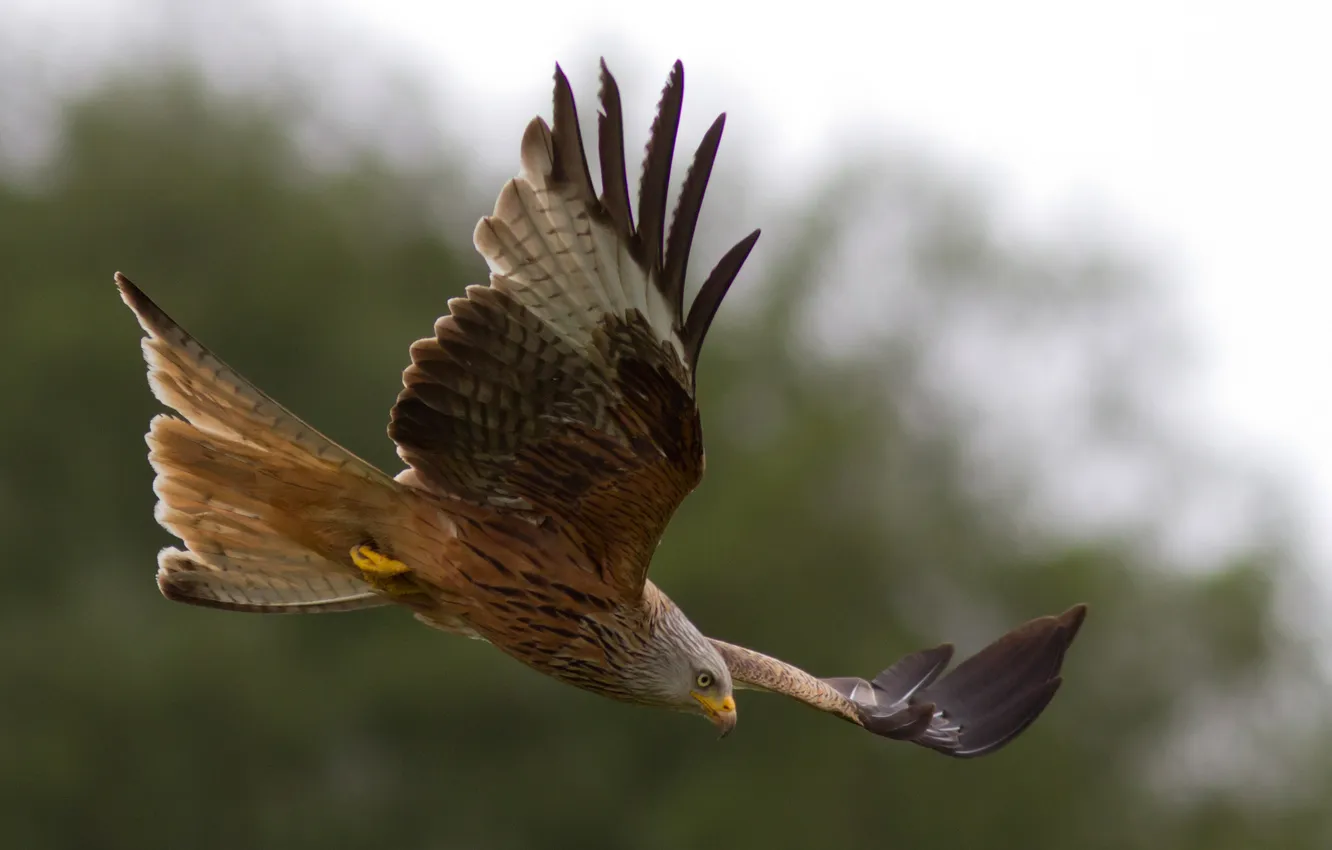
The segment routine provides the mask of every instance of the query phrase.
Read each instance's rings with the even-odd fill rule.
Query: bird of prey
[[[533,118],[521,138],[519,171],[474,231],[474,245],[490,266],[489,282],[450,300],[432,335],[414,343],[387,431],[408,468],[391,477],[328,439],[243,378],[188,334],[122,274],[115,275],[121,295],[147,334],[143,344],[152,391],[180,416],[157,415],[147,435],[160,523],[183,543],[159,552],[157,582],[167,599],[239,612],[342,612],[396,603],[442,631],[481,639],[545,675],[617,700],[702,714],[726,734],[736,723],[734,688],[782,693],[886,738],[907,740],[957,758],[991,753],[1021,732],[1042,712],[1060,685],[1063,656],[1084,618],[1084,606],[1021,625],[942,677],[953,652],[948,644],[907,656],[873,678],[820,678],[753,650],[706,637],[647,575],[653,553],[674,511],[703,475],[704,453],[694,385],[703,341],[717,309],[760,234],[753,231],[719,259],[686,312],[683,293],[691,243],[726,116],[721,115],[704,134],[667,225],[667,191],[682,103],[683,69],[677,61],[665,86],[646,147],[635,217],[626,176],[621,95],[603,61],[597,139],[602,191],[594,189],[569,82],[556,66],[552,124]]]

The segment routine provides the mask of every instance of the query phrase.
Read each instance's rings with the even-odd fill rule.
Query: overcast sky
[[[727,133],[741,150],[760,150],[783,173],[818,173],[831,152],[850,143],[864,150],[877,139],[907,141],[994,186],[1017,218],[1048,228],[1073,211],[1100,210],[1124,229],[1123,236],[1158,259],[1200,346],[1199,396],[1218,440],[1266,459],[1305,491],[1315,539],[1332,553],[1332,532],[1320,531],[1332,509],[1332,397],[1325,375],[1332,360],[1332,254],[1327,233],[1332,215],[1332,4],[1326,2],[1243,4],[1125,0],[1101,3],[959,0],[939,2],[801,3],[797,14],[775,13],[781,4],[678,1],[653,4],[567,0],[448,3],[397,0],[268,0],[289,24],[343,18],[345,33],[439,76],[467,109],[493,109],[496,132],[548,111],[551,64],[561,60],[579,92],[595,90],[595,53],[636,74],[660,68],[651,78],[620,77],[627,104],[654,97],[671,62],[681,57],[688,71],[685,130],[694,137],[717,110],[731,113]],[[53,0],[43,6],[62,27],[115,27],[130,4],[113,0]],[[512,152],[512,130],[494,143]]]

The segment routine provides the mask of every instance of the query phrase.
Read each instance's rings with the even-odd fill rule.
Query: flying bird
[[[489,282],[450,300],[432,335],[414,343],[387,430],[407,468],[392,477],[328,439],[242,377],[192,337],[121,273],[114,277],[123,299],[139,319],[151,390],[174,413],[155,416],[147,433],[159,522],[183,543],[159,552],[157,582],[167,599],[227,610],[268,613],[350,611],[395,603],[438,630],[483,640],[543,674],[613,699],[704,715],[725,735],[736,724],[735,688],[781,693],[887,738],[910,741],[957,758],[991,753],[1020,733],[1042,712],[1059,687],[1062,660],[1086,613],[1083,606],[1021,625],[941,677],[953,654],[950,644],[908,655],[873,678],[821,678],[751,649],[706,637],[647,575],[653,553],[676,508],[701,480],[705,459],[694,383],[704,339],[720,303],[760,235],[756,229],[721,257],[686,311],[683,292],[690,247],[725,122],[720,115],[703,136],[668,224],[667,195],[683,95],[683,67],[675,63],[653,121],[633,213],[625,164],[621,94],[603,61],[597,139],[602,191],[593,187],[570,84],[556,65],[552,124],[533,118],[520,141],[520,168],[474,231],[474,245],[490,266]]]

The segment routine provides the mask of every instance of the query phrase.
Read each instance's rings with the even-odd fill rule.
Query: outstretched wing
[[[1060,671],[1064,656],[1085,618],[1086,606],[1078,605],[1061,615],[1038,618],[1016,628],[939,678],[954,653],[950,644],[908,655],[869,681],[853,677],[821,679],[783,662],[739,646],[712,640],[727,663],[735,686],[780,693],[839,716],[883,737],[910,741],[953,757],[968,758],[995,752],[1027,728],[1044,710],[1061,684]]]
[[[683,69],[678,61],[664,90],[648,143],[640,186],[637,227],[633,222],[624,167],[623,126],[618,89],[603,61],[599,130],[602,194],[593,190],[570,86],[556,67],[553,128],[537,117],[528,126],[521,144],[521,172],[503,188],[492,215],[479,221],[473,241],[490,266],[490,285],[470,287],[435,324],[435,336],[415,342],[388,431],[409,467],[398,479],[452,498],[554,518],[598,563],[608,584],[631,599],[641,592],[650,556],[676,507],[698,482],[704,469],[701,429],[694,396],[694,375],[704,336],[721,300],[757,238],[757,230],[730,250],[710,274],[686,316],[682,294],[690,245],[722,131],[724,114],[706,132],[689,171],[665,242],[666,195],[682,101]]]

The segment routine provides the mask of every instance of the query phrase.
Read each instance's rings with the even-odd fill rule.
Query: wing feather
[[[624,168],[622,116],[618,88],[603,61],[599,137],[603,194],[595,196],[571,90],[562,69],[555,68],[554,127],[538,117],[528,124],[520,146],[520,173],[502,188],[492,214],[478,222],[473,243],[490,268],[490,285],[469,287],[465,298],[451,300],[432,337],[415,342],[389,429],[411,471],[398,477],[449,497],[561,519],[618,589],[631,596],[641,593],[648,562],[671,514],[703,474],[701,429],[694,397],[693,365],[704,329],[758,234],[746,238],[744,252],[731,251],[706,284],[711,306],[692,323],[698,342],[689,345],[681,297],[690,244],[723,127],[720,118],[708,131],[690,170],[672,223],[669,246],[663,245],[668,184],[682,101],[683,67],[677,62],[667,82],[648,143],[640,188],[639,229],[633,223]]]
[[[603,59],[600,64],[600,88],[599,97],[602,107],[598,122],[598,140],[603,188],[601,202],[616,232],[626,244],[632,239],[634,231],[624,153],[623,114],[618,86]]]
[[[686,357],[696,370],[705,336],[717,311],[729,288],[759,237],[761,231],[755,230],[729,250],[714,268],[704,283],[690,308],[684,330]]]
[[[685,278],[690,250],[704,195],[719,146],[726,118],[724,112],[711,125],[700,144],[684,180],[679,201],[672,219],[662,277],[665,296],[675,315],[684,316],[684,298]]]
[[[1077,634],[1086,615],[1086,605],[1077,605],[1061,615],[1037,618],[1009,632],[941,677],[954,651],[950,644],[908,655],[869,681],[856,677],[818,678],[796,667],[746,648],[712,639],[727,664],[736,687],[780,693],[859,725],[878,735],[912,742],[956,758],[969,758],[995,752],[1024,731],[1043,712],[1061,685],[1060,671],[1066,651]]]
[[[662,93],[645,152],[639,194],[639,212],[640,260],[648,268],[659,268],[663,256],[664,230],[670,172],[682,109],[683,89],[683,64],[676,60]]]

